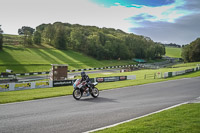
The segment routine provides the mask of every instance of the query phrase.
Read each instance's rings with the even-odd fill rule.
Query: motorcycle
[[[91,83],[89,88],[88,85],[85,84],[87,84],[86,81],[81,82],[81,79],[78,79],[74,82],[73,87],[74,87],[73,96],[76,100],[79,100],[82,96],[85,97],[86,97],[91,95],[92,97],[97,98],[99,95],[99,90],[95,87],[98,83],[99,82]]]

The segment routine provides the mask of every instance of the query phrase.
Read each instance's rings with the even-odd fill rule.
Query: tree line
[[[189,44],[184,46],[182,49],[182,58],[183,58],[185,62],[196,62],[200,61],[200,38],[197,38],[197,39]]]
[[[179,45],[174,43],[170,43],[168,44],[163,44],[166,46],[170,47],[174,47],[181,48],[181,45]]]
[[[54,24],[42,24],[37,26],[33,36],[35,43],[39,44],[42,42],[50,45],[56,48],[61,49],[72,49],[83,53],[98,59],[130,59],[135,58],[152,59],[159,58],[165,54],[165,48],[163,44],[153,42],[150,38],[136,35],[131,33],[126,33],[121,30],[117,29],[109,28],[99,28],[95,26],[84,26],[76,24],[73,25],[68,23],[55,22]]]

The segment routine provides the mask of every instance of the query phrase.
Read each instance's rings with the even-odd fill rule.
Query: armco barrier
[[[116,76],[114,77],[97,77],[96,80],[98,82],[113,82],[117,81],[126,80],[127,78],[127,76]]]
[[[188,69],[184,71],[187,73],[194,72],[194,71],[193,67],[192,69]]]
[[[185,74],[185,70],[181,71],[177,71],[176,74],[176,75],[180,75]]]
[[[53,87],[53,82],[51,81],[43,81],[39,82],[34,82],[18,83],[12,83],[0,84],[0,91],[7,91],[22,90],[29,89],[42,88],[46,88]]]
[[[198,67],[194,68],[181,71],[171,72],[165,72],[164,74],[164,78],[168,78],[169,77],[181,75],[187,73],[194,72],[195,71],[199,71],[200,69],[199,65]]]
[[[62,80],[60,81],[53,81],[53,87],[64,86],[72,85],[73,84],[73,80]]]
[[[173,75],[172,76],[173,73],[172,72],[168,72],[168,77],[172,77]]]
[[[75,80],[70,80],[54,81],[50,80],[48,81],[34,82],[18,83],[12,83],[0,84],[0,92],[2,91],[6,91],[23,90],[27,89],[44,88],[54,87],[63,86],[68,86],[73,84]],[[131,75],[129,76],[123,76],[107,77],[95,78],[91,78],[91,81],[94,82],[110,82],[126,80],[131,80],[136,79],[136,76],[135,75]]]
[[[131,75],[127,76],[121,76],[107,77],[103,77],[91,78],[90,80],[93,82],[100,82],[98,83],[107,82],[112,82],[126,80],[132,80],[136,79],[136,76],[134,75]],[[74,80],[63,80],[59,81],[53,81],[53,87],[62,86],[67,86],[71,85],[76,81]]]
[[[130,67],[137,66],[135,65],[123,65],[119,66],[111,66],[107,67],[95,68],[79,69],[73,70],[68,70],[68,72],[76,72],[81,71],[96,70],[111,69],[115,68]],[[51,72],[47,71],[49,72],[38,72],[24,73],[20,73],[14,74],[17,76],[24,76],[35,75],[48,74]],[[0,77],[4,78],[2,77],[8,77],[6,76],[0,75]],[[13,76],[14,76],[14,75],[10,75]]]

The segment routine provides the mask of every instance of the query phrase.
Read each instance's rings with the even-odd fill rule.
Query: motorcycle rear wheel
[[[99,91],[96,87],[92,89],[92,94],[91,92],[92,97],[97,98],[99,95]]]
[[[82,94],[80,90],[79,89],[75,89],[73,92],[73,97],[77,100],[79,100],[82,96]]]

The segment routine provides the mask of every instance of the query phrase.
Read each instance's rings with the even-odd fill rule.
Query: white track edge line
[[[123,121],[118,123],[103,127],[99,128],[84,132],[82,133],[89,133],[97,131],[102,130],[113,127],[117,126],[121,124],[122,124],[135,120],[148,116],[154,114],[164,111],[170,109],[180,106],[184,104],[188,104],[190,102],[182,102],[184,103],[177,104],[163,109],[150,113],[149,113],[145,115],[140,116],[138,117]]]

